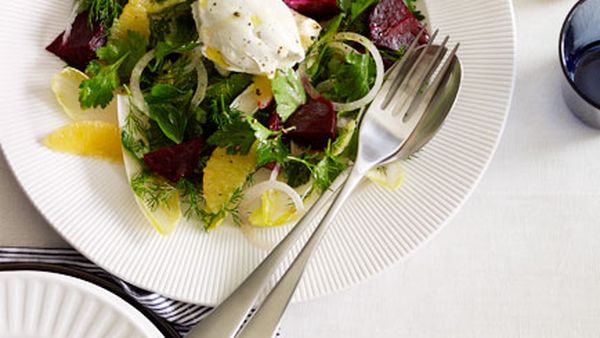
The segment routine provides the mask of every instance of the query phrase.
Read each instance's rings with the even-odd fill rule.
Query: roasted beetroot
[[[268,128],[273,131],[277,131],[281,129],[281,119],[279,115],[275,112],[277,111],[273,111],[269,117],[268,122]]]
[[[316,99],[310,99],[307,103],[303,105],[294,113],[288,119],[285,124],[286,128],[295,127],[288,134],[292,140],[302,145],[310,146],[314,149],[321,149],[325,147],[329,140],[335,139],[336,133],[337,115],[331,102],[321,97]]]
[[[70,66],[83,70],[85,69],[89,62],[96,58],[95,51],[106,43],[105,31],[103,27],[100,23],[94,23],[90,25],[88,17],[88,12],[83,12],[74,19],[69,36],[63,40],[65,32],[61,33],[51,44],[46,47],[46,50],[56,55],[63,60]]]
[[[319,19],[329,18],[339,13],[339,8],[336,0],[284,0],[285,3],[291,8],[302,14],[303,14],[312,18]]]
[[[173,182],[178,182],[182,177],[192,175],[198,164],[201,154],[201,149],[204,143],[203,139],[194,139],[184,143],[160,149],[144,155],[144,161],[149,168],[155,173]]]
[[[388,48],[394,50],[399,50],[409,45],[423,27],[422,23],[420,22],[405,4],[403,0],[381,0],[374,8],[370,15],[369,22],[370,34],[370,38],[377,46]],[[428,40],[428,34],[423,34],[419,42],[425,44]]]

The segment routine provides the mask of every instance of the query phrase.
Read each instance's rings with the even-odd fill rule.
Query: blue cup
[[[600,0],[581,0],[576,3],[567,16],[562,28],[559,45],[561,66],[565,76],[563,83],[563,95],[568,107],[578,118],[588,125],[600,129]]]

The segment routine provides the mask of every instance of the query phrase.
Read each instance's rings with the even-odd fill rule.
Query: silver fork
[[[416,48],[420,33],[407,50],[404,57],[391,68],[381,90],[364,115],[359,130],[359,147],[357,158],[339,193],[328,191],[321,196],[314,207],[309,210],[294,228],[242,284],[219,306],[190,332],[188,338],[263,338],[273,336],[310,258],[345,201],[370,169],[397,159],[413,132],[422,121],[428,106],[447,77],[453,63],[458,44],[448,53],[446,60],[443,64],[448,36],[438,48],[432,44],[439,31],[435,31],[426,47]],[[244,327],[240,330],[241,326],[257,300],[279,266],[319,211],[319,207],[333,196],[334,201],[294,261]],[[432,81],[431,76],[437,74]]]

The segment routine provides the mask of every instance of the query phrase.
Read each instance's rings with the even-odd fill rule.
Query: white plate
[[[13,338],[23,338],[84,337],[88,338],[99,337],[129,338],[138,337],[164,337],[151,321],[123,299],[100,287],[80,279],[56,273],[37,271],[1,271],[0,276],[0,337]]]
[[[51,93],[49,80],[64,64],[43,49],[63,29],[71,1],[42,1],[25,0],[6,2],[0,15],[0,36],[2,60],[0,64],[0,140],[7,159],[26,192],[41,212],[64,238],[91,260],[115,275],[133,284],[180,300],[214,305],[235,288],[266,254],[249,245],[239,230],[229,226],[222,226],[217,231],[206,233],[191,224],[181,224],[171,236],[161,237],[154,232],[138,210],[127,185],[123,167],[99,161],[55,153],[47,150],[39,143],[44,135],[68,122]],[[398,193],[390,193],[373,185],[365,187],[348,203],[311,263],[295,296],[297,302],[349,287],[400,261],[439,230],[457,211],[475,186],[490,160],[502,132],[512,93],[514,74],[514,32],[511,0],[426,0],[431,25],[461,44],[460,57],[464,72],[463,86],[455,108],[439,133],[415,159],[406,163],[406,183]],[[274,240],[280,239],[288,228],[269,230],[267,236]]]

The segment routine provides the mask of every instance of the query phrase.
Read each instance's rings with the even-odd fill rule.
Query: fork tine
[[[389,90],[381,106],[382,109],[386,109],[389,104],[393,98],[394,94],[400,87],[404,80],[408,78],[410,70],[406,72],[402,73],[402,71],[408,63],[408,60],[412,59],[413,54],[416,52],[418,46],[418,42],[420,38],[424,33],[426,29],[424,27],[417,35],[409,47],[407,51],[400,61],[395,64],[390,71],[392,78],[392,82]],[[427,45],[429,47],[437,35],[439,30],[436,30],[431,37]],[[399,74],[394,74],[397,68]],[[413,68],[415,63],[419,61],[419,58],[414,64],[413,62]]]
[[[443,58],[439,58],[445,54],[445,48],[438,48],[431,60],[418,60],[413,67],[411,74],[401,88],[396,94],[394,106],[390,110],[393,116],[401,115],[405,116],[409,112],[408,108],[419,94],[428,80],[428,76],[434,72],[440,64]],[[429,50],[424,50],[422,55],[423,57]]]
[[[452,70],[451,67],[454,61],[454,58],[458,49],[460,45],[458,42],[448,55],[445,62],[441,67],[437,75],[434,79],[432,83],[429,84],[423,93],[413,100],[404,118],[405,121],[411,118],[411,113],[417,110],[422,104],[428,105],[431,101],[445,79]],[[425,111],[427,107],[420,107],[423,109],[418,109],[418,111]]]
[[[438,33],[438,30],[436,30],[429,41],[427,45],[419,52],[418,56],[406,74],[398,81],[394,84],[397,86],[390,86],[389,92],[386,95],[390,97],[387,104],[381,106],[382,109],[387,110],[392,101],[399,102],[403,102],[411,97],[406,95],[405,90],[400,90],[405,88],[412,82],[410,81],[414,82],[414,76],[415,72],[419,69],[419,66],[422,62],[425,56],[433,44],[433,42]],[[396,95],[399,93],[400,96]]]
[[[422,72],[416,78],[413,83],[417,83],[406,89],[407,100],[398,101],[398,107],[395,107],[394,114],[402,113],[402,109],[408,106],[409,108],[405,110],[405,118],[409,115],[412,110],[422,98],[422,95],[419,95],[420,91],[425,87],[432,76],[438,68],[438,67],[442,62],[447,51],[446,46],[449,40],[449,36],[446,36],[440,46],[439,46],[431,60],[427,62],[426,69]]]

